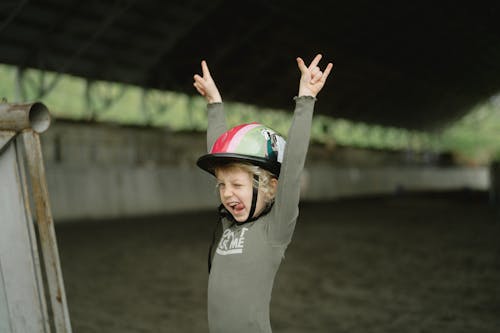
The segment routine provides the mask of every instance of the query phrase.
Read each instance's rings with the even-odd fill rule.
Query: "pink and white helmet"
[[[284,138],[272,129],[256,122],[253,122],[236,126],[223,133],[214,143],[209,153],[200,157],[197,162],[197,166],[214,175],[214,168],[219,165],[228,163],[241,162],[245,162],[264,168],[279,177],[281,165],[286,144]]]

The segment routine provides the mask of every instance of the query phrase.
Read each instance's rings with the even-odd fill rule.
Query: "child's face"
[[[221,201],[225,208],[230,212],[237,222],[243,222],[247,220],[250,213],[253,193],[253,178],[252,174],[239,168],[234,167],[232,168],[221,168],[216,171],[217,182]],[[256,205],[254,216],[258,215],[265,207],[264,193],[259,192]]]

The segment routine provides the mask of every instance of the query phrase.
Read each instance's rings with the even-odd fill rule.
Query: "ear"
[[[269,183],[272,190],[270,194],[273,200],[276,193],[278,184],[278,180],[275,178],[271,178]]]

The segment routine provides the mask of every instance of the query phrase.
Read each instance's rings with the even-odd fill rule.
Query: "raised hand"
[[[222,98],[214,81],[211,76],[208,66],[205,60],[202,60],[201,64],[203,77],[195,73],[194,77],[194,81],[193,85],[202,96],[204,96],[208,103],[213,103],[222,102]]]
[[[333,63],[328,63],[323,73],[318,66],[320,59],[321,61],[322,55],[318,53],[307,68],[302,58],[297,57],[297,62],[301,75],[299,86],[299,92],[298,96],[311,96],[315,97],[320,92],[323,87],[330,72],[333,67]]]

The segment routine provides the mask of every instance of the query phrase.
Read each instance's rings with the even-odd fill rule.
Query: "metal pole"
[[[71,333],[71,327],[68,309],[58,251],[57,243],[50,206],[42,154],[39,134],[33,131],[27,130],[22,133],[26,153],[27,163],[33,194],[33,198],[36,218],[45,267],[45,271],[49,290],[49,297],[54,319],[55,332],[60,333]]]
[[[0,130],[19,132],[25,129],[31,129],[37,133],[41,133],[48,129],[51,121],[50,114],[44,104],[36,102],[37,103],[21,104],[0,103]]]
[[[28,181],[26,175],[26,170],[21,147],[17,139],[14,142],[19,173],[19,183],[22,190],[25,212],[27,220],[27,227],[30,243],[31,254],[33,259],[36,282],[40,297],[39,300],[41,309],[40,309],[43,316],[42,320],[44,328],[44,332],[50,332],[50,321],[47,309],[46,294],[43,282],[43,274],[41,271],[40,259],[37,240],[32,216],[28,186]]]

